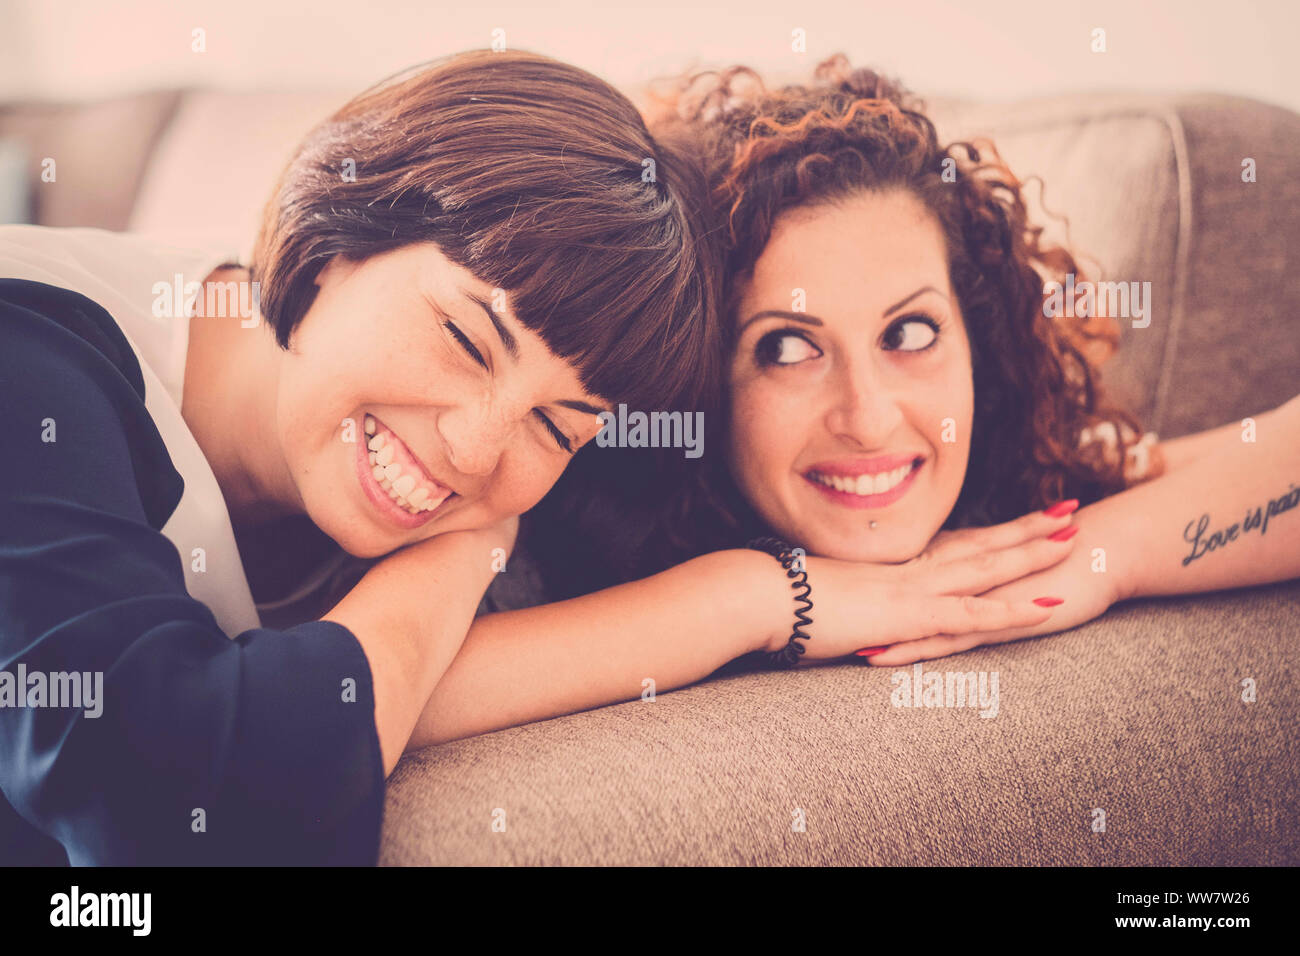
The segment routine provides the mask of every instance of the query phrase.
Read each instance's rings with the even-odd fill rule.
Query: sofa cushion
[[[1300,198],[1300,115],[1281,108],[1230,95],[1108,95],[1059,97],[999,105],[936,101],[929,109],[945,141],[989,135],[1022,181],[1038,176],[1045,187],[1028,193],[1034,220],[1047,227],[1047,236],[1067,243],[1107,281],[1151,281],[1153,307],[1148,328],[1121,321],[1121,349],[1103,370],[1103,382],[1119,402],[1165,439],[1216,426],[1273,408],[1300,392],[1300,338],[1292,304],[1300,290],[1300,276],[1288,264],[1287,248],[1300,242],[1300,220],[1293,211]],[[1243,182],[1243,159],[1255,160],[1257,182]],[[1068,234],[1061,219],[1044,213],[1044,207],[1068,217]]]
[[[25,152],[33,222],[51,226],[85,226],[119,230],[126,229],[146,164],[182,95],[175,90],[120,97],[94,103],[17,103],[0,105],[0,137],[21,141]],[[46,158],[54,160],[55,180],[49,183],[41,179]]]
[[[129,226],[131,230],[180,242],[239,250],[246,262],[250,256],[264,206],[281,172],[308,131],[349,99],[343,92],[322,91],[262,93],[198,92],[187,94],[149,164]]]
[[[914,671],[847,664],[729,676],[640,700],[431,747],[404,757],[389,780],[380,863],[391,865],[427,864],[1106,865],[1271,865],[1300,863],[1300,740],[1296,733],[1294,643],[1300,615],[1300,581],[1235,592],[1131,602],[1076,630],[924,662],[923,671],[998,673],[997,716],[982,717],[976,708],[895,707],[895,674]],[[1253,704],[1241,699],[1247,677],[1259,689]],[[796,809],[806,816],[806,832],[793,831]],[[505,832],[492,828],[504,810]]]

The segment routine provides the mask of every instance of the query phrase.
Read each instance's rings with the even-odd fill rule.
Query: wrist
[[[1143,542],[1150,539],[1151,532],[1145,517],[1140,517],[1130,508],[1127,517],[1120,511],[1126,503],[1125,495],[1133,495],[1135,488],[1082,508],[1076,515],[1075,522],[1081,529],[1080,540],[1075,547],[1087,549],[1085,556],[1090,573],[1103,573],[1097,570],[1099,561],[1104,560],[1104,578],[1111,605],[1136,597],[1141,591],[1144,555]]]
[[[719,554],[727,560],[729,580],[739,582],[737,608],[746,622],[746,652],[774,652],[786,647],[796,618],[794,592],[780,563],[770,555],[753,549],[734,549]]]

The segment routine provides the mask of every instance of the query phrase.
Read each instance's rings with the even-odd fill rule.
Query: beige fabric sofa
[[[794,673],[737,673],[640,700],[460,741],[407,755],[390,778],[381,864],[1300,864],[1300,752],[1296,661],[1300,635],[1300,581],[1269,586],[1188,598],[1133,601],[1066,633],[927,662],[923,670],[998,672],[1000,705],[991,719],[972,708],[894,707],[892,671],[842,663]],[[1300,240],[1300,117],[1286,110],[1225,96],[1106,94],[1002,104],[935,103],[934,114],[947,139],[991,133],[1014,170],[1044,177],[1046,207],[1069,216],[1071,242],[1112,279],[1153,283],[1151,326],[1125,330],[1122,350],[1106,372],[1107,384],[1164,439],[1271,409],[1300,391],[1300,268],[1290,244]],[[0,105],[0,137],[18,138],[35,158],[58,155],[63,174],[57,187],[34,181],[39,222],[142,230],[246,251],[270,180],[301,132],[344,98],[341,94],[224,94],[162,93],[88,106]],[[1255,703],[1241,700],[1246,677],[1259,687]],[[1245,159],[1255,160],[1256,183],[1241,179]]]

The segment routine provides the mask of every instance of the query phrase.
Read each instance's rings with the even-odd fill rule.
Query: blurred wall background
[[[1243,94],[1300,110],[1300,58],[1296,52],[1300,7],[1296,0],[1095,0],[1061,3],[1025,0],[744,0],[652,0],[605,3],[592,0],[491,0],[410,2],[341,0],[0,0],[0,99],[97,98],[146,89],[199,86],[230,90],[360,88],[414,63],[461,49],[491,46],[494,28],[503,28],[507,45],[549,54],[587,68],[620,85],[631,85],[690,66],[746,62],[776,75],[801,76],[824,55],[843,50],[856,63],[879,66],[924,94],[998,100],[1080,90],[1209,91]],[[1106,53],[1092,53],[1092,30],[1106,30]],[[794,30],[806,32],[806,53],[791,51]],[[192,50],[195,29],[203,30],[205,52]]]

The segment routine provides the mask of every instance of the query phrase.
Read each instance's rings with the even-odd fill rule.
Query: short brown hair
[[[584,387],[593,394],[651,409],[692,403],[702,390],[719,387],[715,266],[696,249],[694,222],[707,203],[698,169],[655,143],[634,105],[612,86],[584,71],[537,53],[476,51],[442,58],[389,79],[356,97],[309,133],[283,173],[265,211],[250,268],[259,284],[261,311],[283,348],[314,300],[318,273],[334,255],[357,261],[408,244],[431,241],[452,261],[509,294],[514,313],[558,355],[574,363]]]

